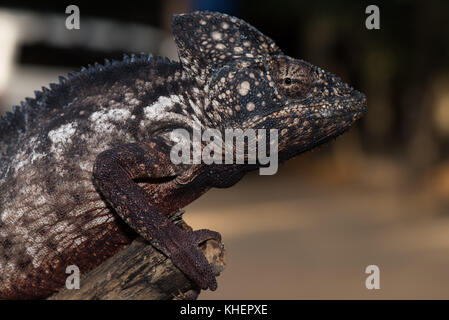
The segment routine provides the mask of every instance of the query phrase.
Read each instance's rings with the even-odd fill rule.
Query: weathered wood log
[[[198,289],[167,257],[153,247],[142,238],[138,238],[131,244],[93,270],[80,278],[80,289],[70,289],[65,288],[48,298],[54,300],[79,299],[87,300],[96,299],[108,300],[115,299],[149,299],[153,300],[195,298]],[[222,271],[225,264],[223,244],[215,240],[207,240],[199,246],[212,266],[217,277]],[[173,218],[179,224],[185,225],[181,218],[182,211]]]

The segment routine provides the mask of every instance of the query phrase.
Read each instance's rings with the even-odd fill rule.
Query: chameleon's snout
[[[353,90],[352,95],[351,95],[354,101],[352,104],[352,108],[354,115],[354,120],[357,120],[361,118],[365,113],[367,109],[367,102],[366,95],[359,91],[355,90]]]

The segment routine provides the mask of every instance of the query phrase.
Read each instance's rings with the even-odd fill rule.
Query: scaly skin
[[[210,238],[219,238],[220,234],[208,230],[190,231],[172,225],[168,217],[200,196],[212,187],[229,187],[242,178],[247,171],[255,169],[257,165],[234,164],[224,165],[213,164],[175,165],[170,160],[170,132],[181,127],[191,131],[194,122],[202,128],[232,129],[279,129],[279,159],[284,161],[344,133],[365,112],[366,102],[364,95],[352,89],[338,78],[306,62],[285,56],[273,41],[242,20],[219,13],[197,12],[175,16],[172,25],[181,63],[143,55],[127,57],[121,62],[108,62],[85,69],[36,94],[36,98],[27,100],[0,121],[0,298],[44,298],[60,288],[66,280],[65,268],[73,263],[86,273],[121,249],[139,234],[172,259],[175,264],[202,289],[216,290],[216,280],[208,263],[198,248],[198,243]]]

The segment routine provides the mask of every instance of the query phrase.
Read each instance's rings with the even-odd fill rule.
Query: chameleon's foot
[[[173,300],[197,300],[198,297],[200,293],[200,289],[193,289],[186,292],[183,292],[179,291],[178,295],[175,296]]]
[[[209,289],[213,291],[217,289],[217,284],[213,270],[203,253],[199,248],[199,244],[210,239],[215,239],[221,242],[221,237],[219,233],[209,230],[204,229],[187,233],[183,236],[189,238],[180,246],[171,252],[171,258],[174,264],[199,286],[203,290]]]

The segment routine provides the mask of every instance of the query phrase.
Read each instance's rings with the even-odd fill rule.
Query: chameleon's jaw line
[[[355,106],[354,104],[353,106],[353,110],[354,108],[355,112],[356,120],[360,119],[366,112],[367,108],[367,102],[366,95],[356,90],[354,90],[352,95],[356,100]]]

